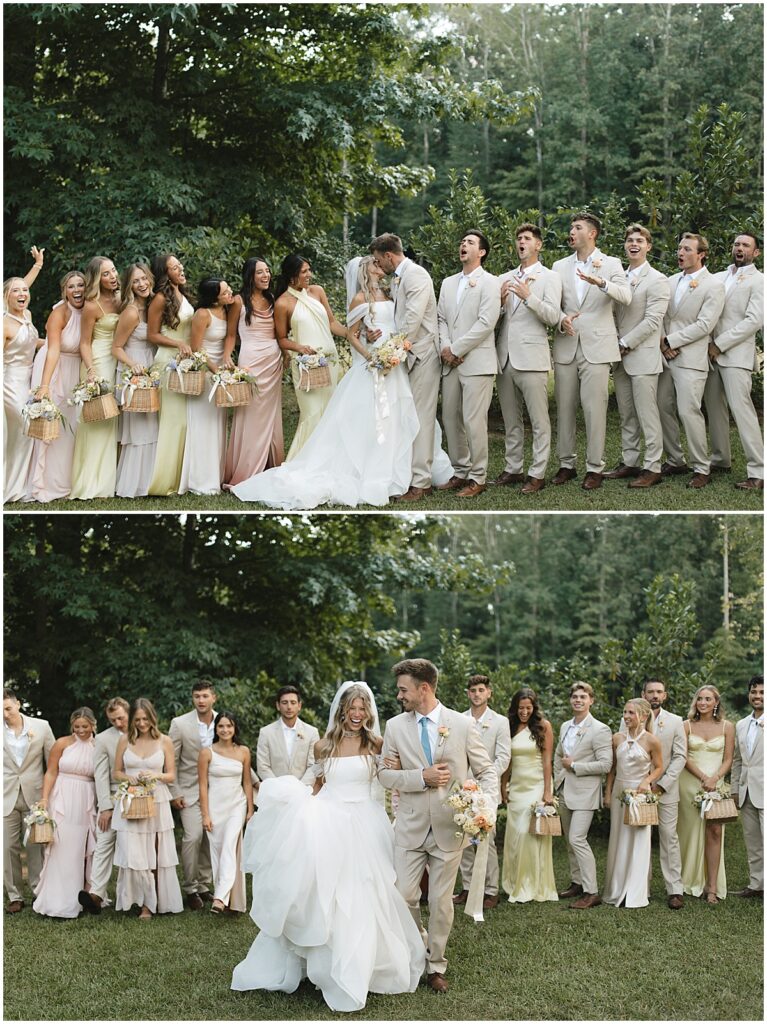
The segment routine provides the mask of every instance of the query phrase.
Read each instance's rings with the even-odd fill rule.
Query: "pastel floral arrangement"
[[[293,357],[300,370],[302,369],[307,370],[330,365],[336,362],[338,357],[333,353],[327,353],[321,351],[311,354],[298,354]]]
[[[411,344],[403,333],[392,334],[382,345],[371,351],[369,360],[366,368],[371,371],[376,371],[384,377],[393,369],[405,361],[407,354],[412,348]]]
[[[729,798],[731,795],[731,789],[730,784],[721,779],[718,782],[715,790],[711,791],[706,790],[702,787],[697,791],[693,799],[693,804],[701,810],[706,803],[705,811],[710,808],[712,802]]]
[[[592,259],[591,264],[594,269],[599,269],[602,265],[602,259],[599,257],[595,257],[597,258]]]
[[[139,777],[137,782],[133,783],[126,779],[119,782],[116,791],[118,800],[119,800],[123,814],[125,814],[133,800],[137,798],[143,798],[151,795],[156,788],[157,783],[156,779],[152,778]]]
[[[626,806],[630,806],[641,803],[648,804],[655,804],[659,802],[658,795],[652,792],[639,792],[633,789],[624,789],[621,793],[619,799],[620,803]]]
[[[87,379],[81,382],[73,388],[68,404],[74,406],[81,406],[85,403],[103,396],[114,392],[114,388],[110,382],[104,378],[96,378],[92,380]]]
[[[241,383],[257,384],[256,377],[243,368],[235,367],[233,370],[226,369],[220,370],[211,376],[213,381],[220,385],[236,384]]]
[[[559,798],[554,795],[550,803],[545,803],[541,800],[531,804],[531,809],[537,817],[556,816],[559,811]]]
[[[179,373],[198,372],[207,368],[208,362],[208,355],[205,350],[193,351],[190,356],[180,358],[176,356],[170,360],[167,365],[167,371],[170,373],[175,371]]]
[[[59,409],[50,398],[45,397],[37,399],[34,394],[30,394],[21,410],[22,419],[26,422],[41,419],[51,422],[55,420],[63,420],[64,416]]]
[[[28,814],[24,817],[23,822],[25,826],[25,831],[23,839],[23,845],[27,845],[30,833],[33,826],[42,826],[49,825],[54,831],[57,826],[55,821],[44,806],[39,803],[35,803],[31,807]]]
[[[132,368],[126,366],[121,375],[121,379],[124,386],[136,390],[145,390],[159,387],[161,374],[158,367],[153,366],[148,369],[143,369],[142,372],[137,372]]]
[[[482,791],[475,779],[468,779],[461,785],[456,783],[444,804],[454,811],[453,820],[460,830],[455,833],[457,837],[469,836],[473,845],[480,843],[492,832],[496,822],[496,808],[493,801]]]

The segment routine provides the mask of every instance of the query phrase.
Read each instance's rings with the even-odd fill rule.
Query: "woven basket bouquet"
[[[642,792],[632,789],[626,789],[621,792],[620,801],[624,806],[624,824],[638,827],[648,825],[655,825],[659,824],[658,811],[658,795],[651,792]]]
[[[135,783],[128,780],[122,780],[117,787],[117,799],[120,803],[122,816],[127,820],[147,819],[155,815],[155,803],[153,793],[156,787],[156,780],[139,776]]]
[[[158,412],[160,408],[160,389],[161,377],[160,370],[154,366],[148,369],[140,366],[126,368],[121,374],[122,388],[122,406],[124,412],[139,413],[145,413]]]
[[[205,374],[208,367],[208,354],[203,350],[199,350],[186,357],[174,357],[167,363],[167,384],[168,390],[187,395],[199,395],[203,392],[205,381]]]
[[[319,351],[313,354],[302,354],[294,356],[294,364],[297,368],[299,377],[297,389],[306,392],[331,386],[332,380],[329,366],[337,361],[335,354]]]
[[[60,436],[61,426],[64,416],[49,397],[37,398],[31,393],[21,411],[23,422],[23,431],[26,436],[40,441],[52,441]]]
[[[545,803],[541,800],[531,805],[531,813],[529,829],[529,834],[540,836],[561,836],[563,831],[559,814],[559,799],[554,796],[551,803]]]
[[[56,823],[45,808],[40,803],[36,803],[31,806],[29,813],[24,817],[25,833],[22,841],[25,846],[29,843],[38,844],[48,844],[53,842]]]
[[[729,784],[720,779],[715,790],[707,791],[702,788],[698,790],[693,799],[693,803],[699,810],[701,818],[725,823],[736,821],[738,817],[738,812],[735,800],[730,796],[731,790]]]
[[[84,422],[95,422],[104,421],[119,416],[119,409],[114,394],[114,386],[105,378],[81,381],[72,391],[67,404],[79,407]]]
[[[236,407],[248,405],[252,400],[257,389],[256,378],[244,369],[238,367],[232,370],[220,370],[212,376],[213,384],[208,397],[209,402],[214,396],[217,407]]]

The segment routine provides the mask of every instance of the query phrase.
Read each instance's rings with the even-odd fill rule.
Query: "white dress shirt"
[[[577,732],[584,727],[592,717],[589,713],[580,723],[576,724],[574,717],[567,725],[567,729],[562,738],[562,744],[563,750],[566,756],[570,757],[577,742]]]
[[[515,278],[520,281],[524,281],[530,275],[537,276],[542,272],[543,268],[541,263],[538,260],[535,264],[523,269],[520,265],[514,273]],[[516,310],[518,304],[522,301],[519,296],[512,292],[512,310]]]
[[[731,264],[728,268],[728,272],[725,281],[725,292],[728,294],[737,281],[743,277],[746,270],[750,268],[751,265],[736,268],[734,264]]]
[[[746,738],[749,757],[752,755],[757,739],[760,726],[763,726],[764,713],[757,718],[754,713],[749,717],[748,729]]]
[[[677,307],[689,289],[691,282],[696,279],[704,268],[700,268],[702,269],[690,274],[684,273],[682,275],[677,283],[675,294],[675,302]]]
[[[283,733],[288,755],[288,761],[292,758],[293,751],[295,746],[297,735],[297,726],[287,727],[282,719],[281,721]]]
[[[201,746],[204,748],[208,748],[212,746],[213,741],[215,734],[215,714],[210,724],[207,724],[198,718],[198,724]]]
[[[22,727],[21,731],[18,735],[4,722],[6,742],[11,749],[12,754],[17,764],[21,766],[27,753],[30,741],[28,724],[22,717]]]

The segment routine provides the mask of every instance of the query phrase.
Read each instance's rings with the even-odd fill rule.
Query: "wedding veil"
[[[372,731],[379,737],[381,733],[376,701],[371,689],[366,682],[362,681],[349,680],[342,683],[337,690],[330,707],[327,731],[330,731],[331,726],[338,709],[343,694],[352,686],[358,686],[365,690],[372,706],[374,721]]]

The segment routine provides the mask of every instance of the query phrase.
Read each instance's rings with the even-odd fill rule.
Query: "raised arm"
[[[30,289],[37,278],[43,266],[44,258],[45,248],[39,249],[34,245],[29,249],[34,261],[33,265],[23,279]]]
[[[324,289],[320,285],[315,285],[312,292],[322,303],[328,316],[331,332],[336,335],[350,340],[349,335],[349,328],[341,324],[335,317],[330,306]]]

